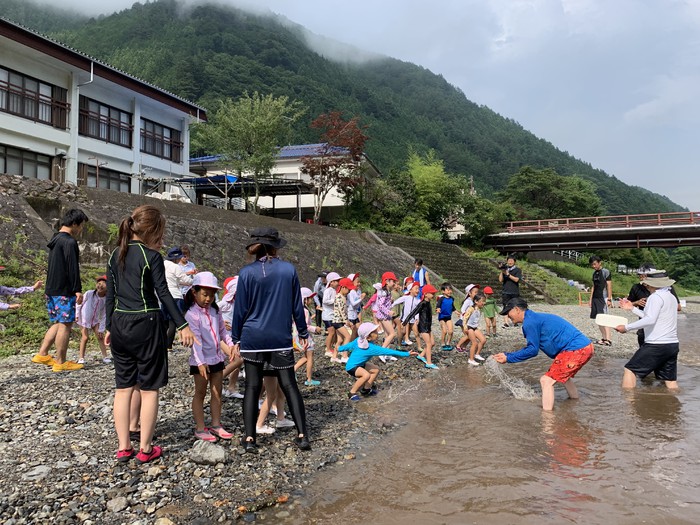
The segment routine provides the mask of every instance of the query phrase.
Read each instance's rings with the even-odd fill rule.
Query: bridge
[[[488,236],[485,241],[486,246],[504,252],[566,250],[592,251],[600,249],[658,247],[700,246],[700,212],[672,212],[666,213],[552,219],[515,221],[502,224],[503,231]]]

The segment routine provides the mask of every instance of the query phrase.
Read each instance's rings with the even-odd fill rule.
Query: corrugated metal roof
[[[300,158],[306,156],[311,156],[320,154],[326,143],[315,143],[313,144],[290,145],[279,148],[278,158],[283,159],[287,159]],[[210,155],[208,156],[198,157],[190,159],[190,163],[198,163],[202,164],[219,162],[223,157],[223,155]],[[348,149],[339,147],[336,149],[339,154],[346,153]]]

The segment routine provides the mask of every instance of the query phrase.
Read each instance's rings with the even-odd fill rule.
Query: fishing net
[[[493,359],[493,357],[490,357],[484,362],[483,367],[486,372],[486,380],[490,382],[497,382],[501,388],[511,392],[515,399],[522,400],[535,400],[540,398],[540,395],[536,392],[534,388],[526,383],[521,379],[510,377],[503,369],[504,367]]]

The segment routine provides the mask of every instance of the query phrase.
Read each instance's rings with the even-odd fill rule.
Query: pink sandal
[[[206,428],[205,429],[201,431],[195,430],[194,434],[197,439],[209,442],[216,442],[216,438],[210,431],[210,429]]]
[[[208,429],[210,433],[215,435],[222,439],[227,440],[231,439],[233,438],[233,434],[227,431],[221,426],[217,426],[215,427],[211,427]]]

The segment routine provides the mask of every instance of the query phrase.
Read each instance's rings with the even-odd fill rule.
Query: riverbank
[[[1,360],[0,391],[4,402],[0,408],[0,467],[5,474],[0,482],[0,515],[5,523],[53,522],[58,523],[222,523],[255,520],[257,509],[279,504],[283,513],[285,503],[303,490],[316,471],[330,465],[342,476],[343,464],[361,456],[366,447],[394,429],[396,423],[373,415],[378,404],[400,403],[404,392],[420,388],[422,379],[442,372],[427,370],[412,357],[383,365],[378,384],[380,395],[351,404],[347,399],[350,379],[341,366],[330,364],[319,349],[315,377],[323,382],[317,387],[300,386],[306,405],[313,450],[301,453],[292,443],[294,431],[280,431],[269,437],[259,436],[259,454],[244,454],[237,442],[242,433],[241,400],[226,399],[223,411],[223,424],[236,435],[231,442],[219,442],[222,454],[212,465],[195,462],[192,456],[194,441],[190,404],[193,388],[187,365],[188,351],[173,352],[170,362],[170,384],[161,391],[161,407],[157,429],[157,443],[165,449],[164,459],[145,465],[115,463],[116,440],[112,424],[113,369],[91,354],[88,369],[56,375],[50,369],[30,362],[27,354]],[[533,305],[534,310],[552,312],[567,318],[591,338],[599,337],[586,307]],[[484,354],[518,349],[523,341],[520,329],[499,329],[499,336],[488,341]],[[636,336],[614,334],[612,348],[597,348],[597,355],[624,356],[636,350]],[[437,351],[435,361],[441,368],[468,366],[464,354]],[[689,302],[686,312],[700,313],[700,305]],[[318,349],[323,341],[316,339]]]

